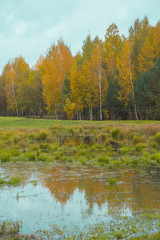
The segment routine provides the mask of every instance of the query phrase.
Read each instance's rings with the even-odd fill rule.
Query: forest
[[[0,116],[11,116],[40,117],[60,119],[83,120],[105,120],[109,119],[114,120],[160,120],[160,21],[153,27],[149,22],[146,16],[141,20],[137,18],[129,29],[128,36],[120,35],[117,25],[114,23],[107,28],[103,41],[97,36],[93,40],[89,34],[84,41],[82,48],[76,56],[73,56],[70,49],[61,38],[50,46],[46,52],[45,56],[40,56],[32,69],[22,56],[17,57],[8,61],[4,67],[0,76]]]

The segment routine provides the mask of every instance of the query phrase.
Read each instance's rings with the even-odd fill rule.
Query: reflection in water
[[[118,171],[111,172],[103,170],[104,171],[93,168],[89,170],[81,169],[74,168],[67,171],[64,166],[58,166],[45,171],[44,169],[43,174],[38,175],[40,180],[41,178],[42,186],[47,187],[56,199],[60,202],[62,206],[69,200],[76,189],[77,189],[81,192],[85,191],[85,198],[89,204],[90,210],[95,203],[100,207],[107,202],[110,207],[118,206],[121,209],[124,205],[128,207],[133,211],[138,211],[142,209],[152,208],[160,208],[160,180],[158,177],[158,173],[160,173],[160,169],[152,170],[152,174],[148,171],[132,169],[122,169]],[[112,187],[108,185],[108,178],[112,176],[116,177],[118,184]]]
[[[160,180],[158,177],[160,173],[160,169],[144,170],[128,169],[124,169],[112,171],[106,170],[100,170],[93,167],[89,169],[73,167],[68,169],[63,165],[33,165],[18,164],[14,165],[2,165],[7,175],[17,174],[20,175],[23,180],[22,186],[16,187],[8,187],[6,186],[0,189],[0,221],[6,220],[21,221],[21,233],[31,233],[41,229],[49,230],[52,224],[56,224],[60,227],[67,226],[70,228],[78,225],[80,228],[84,228],[85,225],[97,223],[104,221],[106,222],[111,220],[111,216],[108,213],[110,209],[115,209],[126,215],[133,216],[135,212],[144,210],[149,208],[160,209]],[[116,177],[118,184],[112,187],[108,185],[108,178],[112,176]],[[35,186],[29,181],[37,178],[38,184]],[[1,175],[3,172],[1,168]]]

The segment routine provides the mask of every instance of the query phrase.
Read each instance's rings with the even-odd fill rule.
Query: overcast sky
[[[160,0],[0,0],[0,72],[5,64],[11,59],[17,56],[22,55],[32,68],[41,54],[44,56],[51,43],[56,42],[59,37],[62,37],[65,42],[70,48],[74,56],[81,49],[83,42],[88,34],[90,34],[93,39],[97,34],[102,39],[104,39],[105,32],[109,25],[115,22],[120,30],[120,34],[124,33],[127,37],[129,27],[133,24],[135,19],[138,18],[142,19],[146,14],[151,25],[155,25],[160,19]]]

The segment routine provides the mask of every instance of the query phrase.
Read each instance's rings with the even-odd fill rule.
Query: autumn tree
[[[2,75],[0,77],[0,115],[5,116],[6,116],[7,112],[6,97],[5,87],[6,83],[6,72],[10,69],[6,68],[9,66],[6,65],[3,69]]]
[[[128,39],[132,46],[131,59],[131,60],[133,67],[133,78],[135,82],[138,77],[138,74],[139,76],[141,70],[139,64],[139,57],[141,50],[146,38],[148,35],[150,28],[149,22],[147,17],[145,16],[140,22],[140,19],[136,19],[134,22],[134,25],[130,27],[129,32],[129,37]]]
[[[103,109],[102,109],[105,99],[107,92],[108,84],[106,80],[106,72],[104,66],[104,61],[105,63],[104,56],[104,49],[102,41],[101,42],[97,36],[94,41],[94,48],[92,52],[91,61],[92,83],[93,81],[95,92],[95,96],[98,101],[99,109],[99,115],[101,121],[103,118]]]
[[[110,25],[106,31],[104,46],[105,48],[105,58],[107,70],[108,75],[109,74],[116,75],[117,71],[117,61],[119,56],[121,52],[122,44],[122,40],[119,34],[119,31],[117,25],[113,23],[114,24]]]
[[[70,99],[68,98],[67,97],[65,107],[64,108],[64,112],[65,110],[68,116],[68,119],[72,120],[74,116],[75,107],[75,103],[72,103]]]
[[[17,117],[18,115],[18,108],[17,101],[16,90],[17,86],[16,88],[15,77],[15,73],[11,64],[9,63],[8,62],[3,70],[3,75],[5,78],[5,89],[4,89],[6,94],[6,98],[7,106],[10,110],[14,112],[15,110],[16,112]]]
[[[86,88],[86,92],[84,91],[85,94],[84,97],[86,104],[86,105],[89,109],[89,117],[92,122],[93,118],[93,107],[94,109],[97,105],[98,101],[96,94],[95,96],[95,92],[97,91],[97,81],[94,81],[95,79],[93,75],[92,69],[93,65],[92,67],[93,60],[92,62],[93,57],[94,43],[91,39],[90,35],[88,35],[83,43],[82,50],[82,56],[83,64],[82,68],[83,80],[84,87]]]
[[[139,64],[139,72],[144,72],[149,71],[152,66],[154,65],[155,61],[155,55],[156,57],[154,50],[153,41],[154,33],[154,29],[150,29],[150,32],[148,36],[146,37],[139,54],[138,60]]]
[[[121,55],[119,59],[118,70],[119,68],[119,73],[118,82],[120,86],[121,89],[119,91],[119,99],[125,103],[125,105],[128,105],[129,99],[129,95],[131,94],[133,98],[135,114],[136,119],[138,120],[137,107],[136,108],[135,94],[134,87],[133,74],[133,70],[131,62],[131,55],[132,47],[129,41],[127,40],[126,40],[123,47]]]
[[[72,68],[71,67],[70,75],[70,79],[71,95],[71,99],[74,104],[75,108],[75,112],[77,113],[77,118],[81,120],[82,112],[85,106],[85,101],[84,97],[86,92],[85,84],[85,80],[83,72],[83,65],[82,56],[79,54],[78,53],[75,59],[75,62]]]
[[[64,80],[67,76],[72,65],[74,60],[71,53],[69,49],[65,43],[60,39],[57,44],[53,47],[51,52],[49,52],[43,62],[43,73],[42,78],[43,88],[43,92],[44,100],[47,106],[48,111],[50,112],[53,110],[57,118],[59,111],[62,115],[62,95]]]
[[[153,43],[154,51],[156,59],[156,62],[160,56],[160,23],[159,21],[156,25],[154,34]]]

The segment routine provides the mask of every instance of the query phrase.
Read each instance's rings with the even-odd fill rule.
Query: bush
[[[8,150],[3,150],[5,151],[1,151],[0,154],[0,158],[1,162],[8,162],[12,156],[11,152]]]
[[[78,158],[78,160],[82,165],[86,165],[87,163],[87,158],[84,156],[82,156]]]
[[[82,140],[84,140],[84,144],[92,145],[93,143],[93,136],[92,136],[88,134],[88,135],[83,137],[85,138]]]
[[[154,141],[160,145],[160,132],[159,132],[153,137]]]
[[[123,154],[127,154],[131,153],[131,147],[129,146],[124,146],[121,150]]]
[[[17,177],[13,176],[13,178],[12,176],[8,182],[9,185],[19,185],[21,182],[21,180],[19,176]]]
[[[135,144],[139,143],[144,142],[144,137],[140,136],[135,135],[137,136],[135,136],[134,134],[133,139],[133,143]]]
[[[139,161],[138,158],[135,158],[131,160],[131,163],[134,165],[138,165]]]
[[[124,134],[119,130],[121,129],[117,129],[117,128],[113,130],[112,129],[111,135],[114,140],[118,140],[123,138],[124,136]]]
[[[23,158],[24,160],[31,161],[35,161],[36,159],[36,157],[34,153],[30,152],[26,152],[25,154],[24,152]]]
[[[139,153],[143,151],[146,147],[146,144],[142,143],[140,143],[135,146],[135,151]]]
[[[103,156],[99,156],[97,160],[100,164],[101,163],[108,164],[109,162],[109,157],[102,155]]]
[[[56,160],[60,160],[62,158],[63,154],[63,152],[55,152],[55,154],[54,155]]]
[[[55,143],[51,146],[51,150],[54,151],[58,150],[58,146],[57,143]]]
[[[53,161],[53,157],[46,154],[40,154],[38,158],[39,161],[46,162],[52,162]]]
[[[108,180],[108,183],[111,185],[113,185],[117,183],[117,181],[114,177],[110,177]]]
[[[12,177],[8,180],[0,179],[0,185],[14,185],[15,186],[20,184],[21,182],[21,180],[19,176],[18,177],[14,176]]]
[[[151,154],[151,159],[156,161],[160,163],[160,152],[156,153],[152,155]]]
[[[48,133],[46,132],[40,132],[37,137],[37,140],[40,141],[45,141],[47,139],[48,135]]]
[[[39,146],[39,148],[43,150],[47,150],[50,149],[50,145],[47,143],[43,143],[42,145],[42,142]]]

